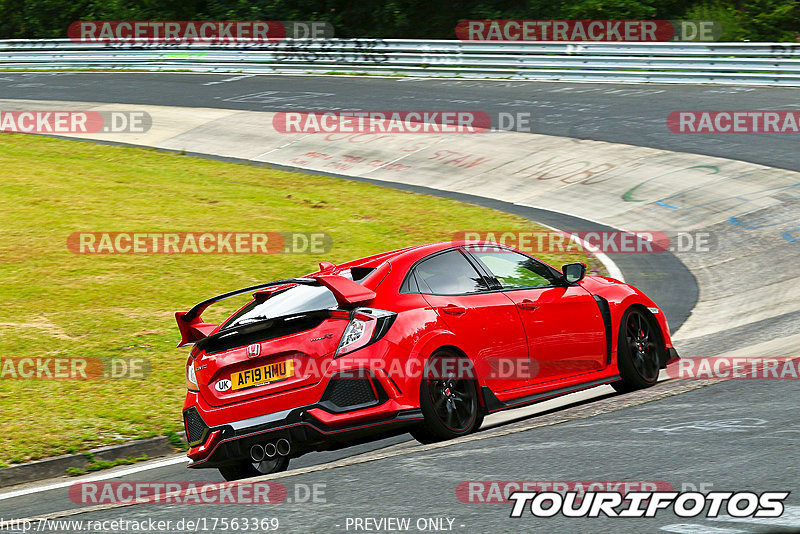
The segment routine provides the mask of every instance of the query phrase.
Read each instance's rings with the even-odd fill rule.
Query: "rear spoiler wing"
[[[320,284],[331,290],[340,306],[345,306],[365,303],[375,298],[376,294],[367,288],[347,278],[337,275],[325,275],[321,274],[310,277],[287,279],[251,286],[219,295],[198,303],[187,312],[176,312],[175,315],[181,336],[181,340],[177,347],[195,343],[209,336],[219,325],[203,322],[201,314],[211,305],[222,300],[243,294],[283,285],[311,285]]]
[[[376,296],[375,292],[350,279],[337,275],[318,275],[313,277],[313,279],[329,289],[334,295],[337,301],[340,306],[346,306],[360,304],[373,300]]]

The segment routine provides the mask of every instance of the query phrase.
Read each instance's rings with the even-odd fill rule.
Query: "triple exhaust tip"
[[[250,455],[252,460],[258,462],[262,461],[265,456],[265,450],[263,446],[259,444],[254,444],[250,450]]]
[[[282,456],[288,456],[291,451],[291,446],[288,440],[281,438],[276,443],[275,447],[278,454]]]
[[[276,455],[287,456],[291,453],[291,447],[290,443],[287,439],[281,438],[274,443],[270,442],[263,445],[259,444],[255,444],[251,447],[250,452],[251,459],[256,462],[262,461],[265,459],[273,459]]]

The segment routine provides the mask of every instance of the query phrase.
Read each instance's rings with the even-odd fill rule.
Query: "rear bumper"
[[[289,440],[292,446],[291,456],[295,457],[312,450],[328,450],[347,446],[367,438],[373,439],[378,435],[388,435],[405,431],[406,427],[423,419],[420,409],[398,409],[400,405],[388,399],[382,405],[343,414],[333,414],[316,404],[250,418],[214,427],[208,427],[204,435],[203,442],[190,448],[187,454],[192,461],[189,468],[216,467],[247,458],[252,445],[276,440],[282,438]]]
[[[189,467],[215,467],[248,458],[250,447],[257,443],[262,444],[283,438],[291,442],[291,458],[315,450],[329,450],[390,433],[406,431],[408,426],[422,419],[417,392],[406,387],[404,392],[387,372],[393,357],[408,356],[387,341],[381,340],[366,348],[333,360],[321,380],[314,384],[277,392],[255,398],[223,405],[211,405],[203,392],[189,391],[184,404],[184,419],[190,448],[187,454],[192,461]]]
[[[345,357],[336,361],[323,380],[312,386],[270,395],[249,401],[220,406],[211,406],[199,392],[188,392],[184,408],[184,419],[190,448],[187,454],[193,462],[189,467],[214,467],[249,457],[250,446],[283,438],[289,440],[292,450],[290,456],[295,457],[314,450],[328,450],[396,431],[405,431],[407,426],[423,418],[417,402],[408,402],[387,374],[381,370],[358,367],[358,362]]]

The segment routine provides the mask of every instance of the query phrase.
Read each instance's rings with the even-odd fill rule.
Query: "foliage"
[[[248,0],[190,0],[172,3],[149,0],[77,0],[70,2],[59,0],[0,0],[0,38],[64,38],[70,23],[80,20],[315,20],[332,22],[338,37],[416,38],[453,39],[455,26],[459,20],[482,18],[571,19],[643,19],[674,20],[678,19],[719,20],[725,29],[723,39],[761,41],[793,41],[797,39],[800,19],[800,2],[792,0],[472,0],[429,2],[421,0]]]
[[[67,476],[79,476],[91,472],[107,469],[121,465],[130,465],[139,462],[148,460],[148,456],[146,454],[136,457],[120,458],[110,461],[98,460],[94,458],[93,454],[89,453],[83,453],[89,462],[84,469],[76,467],[67,467],[66,472]]]

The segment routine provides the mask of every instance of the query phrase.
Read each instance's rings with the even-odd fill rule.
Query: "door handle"
[[[517,307],[521,309],[528,310],[534,310],[538,308],[538,306],[532,300],[528,299],[524,299],[521,301],[516,303]]]
[[[449,304],[439,309],[446,314],[453,315],[461,315],[466,312],[466,308],[457,305]]]

